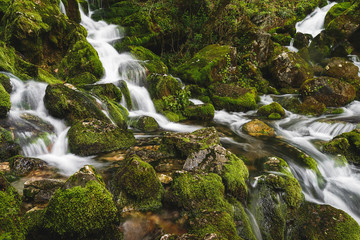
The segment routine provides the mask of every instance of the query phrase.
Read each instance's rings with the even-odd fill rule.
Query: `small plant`
[[[165,110],[169,110],[175,112],[179,112],[185,109],[190,103],[189,99],[190,93],[190,91],[186,90],[179,90],[181,91],[177,91],[176,94],[163,97],[162,99],[164,102],[164,104]]]

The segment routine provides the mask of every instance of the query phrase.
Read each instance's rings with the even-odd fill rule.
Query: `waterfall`
[[[15,136],[19,141],[21,145],[23,155],[29,157],[34,157],[39,158],[56,167],[65,175],[71,175],[85,164],[93,164],[100,166],[90,158],[81,157],[68,153],[67,134],[69,128],[65,125],[64,121],[51,117],[46,110],[43,100],[47,84],[39,82],[31,81],[24,82],[13,75],[5,72],[1,72],[10,78],[13,89],[11,96],[12,107],[7,120],[13,126]]]
[[[67,14],[66,13],[66,9],[64,3],[60,0],[59,7],[60,8],[60,12],[66,16]]]
[[[87,39],[97,52],[105,70],[105,76],[97,83],[115,83],[119,80],[125,80],[129,89],[135,110],[129,112],[130,117],[141,116],[145,115],[153,117],[163,129],[168,130],[182,132],[190,132],[202,128],[199,126],[193,126],[170,122],[167,118],[157,113],[154,105],[146,88],[144,87],[146,78],[145,68],[141,65],[141,61],[137,60],[130,53],[118,53],[112,45],[115,41],[121,40],[124,36],[124,31],[118,26],[101,21],[95,21],[90,18],[92,13],[89,9],[89,16],[86,15],[80,5],[81,20],[82,18],[81,24],[87,29],[88,33]]]
[[[314,38],[323,30],[324,30],[325,17],[327,13],[337,2],[332,2],[322,8],[317,7],[316,9],[303,20],[297,23],[295,27],[296,27],[296,31],[299,32],[306,34],[310,34]]]

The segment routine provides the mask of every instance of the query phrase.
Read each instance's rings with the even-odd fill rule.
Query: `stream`
[[[330,114],[317,117],[311,117],[300,115],[287,111],[285,119],[268,122],[274,128],[278,137],[273,141],[266,141],[249,136],[242,132],[242,126],[256,117],[256,111],[242,112],[227,112],[223,110],[215,112],[214,124],[231,130],[234,135],[221,138],[222,143],[236,154],[240,153],[245,155],[250,161],[265,156],[279,156],[287,161],[294,175],[299,181],[307,201],[331,205],[347,212],[360,224],[360,210],[357,205],[360,200],[360,169],[352,165],[339,165],[337,159],[321,152],[318,142],[327,141],[340,134],[358,128],[360,121],[360,101],[355,101],[343,108],[344,112],[340,114]],[[44,106],[43,99],[47,84],[31,81],[24,82],[9,73],[5,73],[10,77],[14,90],[11,96],[12,107],[7,121],[13,126],[15,134],[22,146],[23,155],[42,159],[52,165],[57,167],[62,174],[69,176],[84,165],[89,164],[98,166],[102,165],[91,157],[81,157],[68,153],[67,134],[69,128],[64,121],[51,117]],[[201,126],[169,122],[163,115],[157,113],[144,83],[146,76],[144,66],[129,53],[119,53],[113,48],[112,44],[124,37],[124,33],[120,27],[101,21],[96,22],[91,19],[91,10],[88,17],[80,8],[82,23],[89,33],[87,39],[97,51],[105,71],[105,75],[98,83],[116,83],[120,80],[126,80],[131,95],[134,107],[129,113],[131,117],[146,115],[155,118],[163,130],[182,132],[190,132],[203,127]],[[296,24],[296,31],[310,34],[314,37],[323,30],[324,19],[326,14],[335,3],[330,3],[326,6],[317,9],[302,21]],[[324,178],[324,182],[320,183],[313,171],[300,167],[294,160],[287,150],[282,147],[281,142],[286,142],[311,156],[317,161],[319,170]],[[292,95],[265,95],[261,97],[260,106],[282,99],[292,97]],[[350,60],[360,67],[360,59],[356,56],[349,56]],[[196,99],[190,99],[196,104],[202,104]],[[63,4],[60,9],[65,12]],[[249,167],[250,172],[256,171]]]

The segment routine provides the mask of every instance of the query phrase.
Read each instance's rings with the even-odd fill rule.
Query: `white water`
[[[158,123],[162,129],[180,132],[190,132],[202,128],[199,126],[193,126],[175,123],[168,121],[166,117],[156,113],[155,107],[146,88],[143,86],[146,78],[145,68],[142,66],[140,61],[135,59],[128,53],[118,53],[112,45],[113,42],[122,38],[123,38],[123,31],[117,26],[101,21],[96,22],[86,15],[80,7],[81,19],[82,19],[81,24],[87,29],[88,33],[87,39],[97,52],[105,70],[105,76],[97,83],[114,83],[120,80],[125,80],[129,89],[133,103],[134,110],[130,112],[130,117],[141,116],[145,115],[153,117]],[[89,9],[89,15],[93,14]]]
[[[324,28],[325,17],[327,13],[331,8],[333,6],[338,3],[332,2],[322,8],[317,7],[316,9],[303,20],[297,23],[295,27],[296,27],[296,31],[299,32],[312,35],[314,39]]]
[[[359,72],[358,74],[360,77],[360,60],[359,56],[353,55],[349,55],[350,58],[355,65],[359,68]]]
[[[65,175],[71,175],[84,165],[89,164],[97,164],[90,158],[81,157],[68,153],[68,145],[66,136],[69,129],[62,120],[56,119],[49,115],[45,107],[43,100],[47,84],[39,82],[29,81],[25,83],[13,75],[8,73],[3,73],[9,76],[13,87],[13,91],[11,94],[11,100],[12,106],[8,118],[9,122],[15,125],[15,135],[22,144],[22,154],[25,156],[39,158],[56,167]],[[38,124],[35,122],[29,121],[23,118],[24,114],[38,117],[41,123],[51,127],[53,131],[48,133],[47,137],[37,137],[35,133],[45,133],[49,130],[42,128],[42,124]]]
[[[298,50],[295,46],[294,48],[294,38],[292,38],[289,46],[286,46],[290,52],[298,52]]]
[[[64,3],[60,0],[59,9],[60,7],[60,12],[66,16],[67,14],[66,13],[66,9]]]

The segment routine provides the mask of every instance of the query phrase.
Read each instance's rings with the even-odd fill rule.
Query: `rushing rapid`
[[[123,38],[123,31],[118,26],[107,23],[103,21],[95,21],[90,18],[92,13],[89,9],[89,16],[86,15],[80,6],[81,18],[81,24],[87,29],[88,33],[87,39],[97,52],[105,70],[105,76],[97,83],[115,83],[119,80],[126,80],[130,92],[134,107],[133,111],[130,111],[129,116],[133,117],[146,115],[154,118],[162,129],[181,132],[190,132],[202,128],[199,126],[194,126],[175,123],[171,122],[165,117],[157,113],[154,105],[144,84],[146,77],[145,68],[141,65],[141,61],[137,60],[130,53],[118,53],[112,45],[115,41]]]

